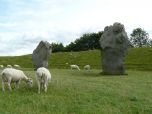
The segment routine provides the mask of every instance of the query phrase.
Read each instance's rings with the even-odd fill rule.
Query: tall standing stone
[[[45,41],[41,41],[38,45],[36,49],[33,51],[32,58],[33,64],[35,68],[36,69],[40,67],[43,67],[48,68],[48,60],[52,50],[51,44],[49,42]]]
[[[103,34],[100,39],[100,44],[102,51],[102,73],[105,74],[125,74],[124,62],[124,58],[127,53],[127,50],[129,45],[129,41],[127,35],[127,33],[125,31],[124,25],[123,25],[119,23],[115,23],[111,26],[108,26],[104,28],[104,30]]]

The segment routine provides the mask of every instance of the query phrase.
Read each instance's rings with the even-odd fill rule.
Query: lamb
[[[37,69],[36,74],[37,81],[38,87],[38,92],[40,95],[40,90],[41,88],[44,89],[45,92],[47,92],[47,88],[48,84],[51,79],[51,74],[48,69],[44,68],[45,67],[41,67]]]
[[[72,71],[72,69],[76,69],[80,71],[80,69],[78,65],[70,65],[71,69]]]
[[[5,66],[1,65],[0,64],[0,68],[3,68]]]
[[[19,65],[15,64],[14,67],[17,68],[21,68]]]
[[[7,68],[12,68],[12,66],[11,65],[7,65]]]
[[[91,66],[90,68],[90,65],[85,65],[84,68],[86,70],[90,70]]]
[[[21,80],[25,81],[29,87],[32,87],[33,82],[31,78],[29,78],[25,75],[23,71],[12,68],[6,68],[2,71],[1,76],[2,74],[2,91],[6,91],[5,90],[4,86],[5,82],[7,83],[10,91],[12,91],[11,84],[12,82],[16,83],[16,88],[18,89],[19,88],[19,84]]]

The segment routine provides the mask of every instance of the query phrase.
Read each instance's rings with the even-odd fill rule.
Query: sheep
[[[48,84],[51,79],[51,74],[48,69],[44,68],[45,67],[41,67],[39,68],[38,68],[36,72],[36,76],[38,87],[38,92],[40,95],[40,90],[41,88],[44,89],[45,92],[47,92],[47,88]]]
[[[3,68],[5,66],[1,65],[0,64],[0,68]]]
[[[71,70],[74,69],[76,69],[80,71],[80,69],[78,65],[70,65]]]
[[[7,65],[7,68],[12,68],[12,66],[11,65]]]
[[[11,84],[12,82],[16,83],[16,88],[18,89],[19,88],[19,84],[21,80],[25,81],[29,87],[32,87],[33,81],[32,79],[27,77],[24,73],[23,71],[12,68],[6,68],[2,71],[1,75],[2,75],[1,79],[2,77],[2,91],[6,91],[5,90],[4,86],[5,82],[7,83],[10,91],[12,91]]]
[[[21,69],[20,65],[15,64],[14,67],[19,69],[20,67]]]
[[[86,70],[90,70],[91,66],[90,68],[90,65],[85,65],[84,68]]]

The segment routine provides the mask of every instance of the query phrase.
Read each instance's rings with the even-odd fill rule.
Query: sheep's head
[[[33,85],[33,80],[30,78],[28,78],[27,81],[27,85],[31,88]]]

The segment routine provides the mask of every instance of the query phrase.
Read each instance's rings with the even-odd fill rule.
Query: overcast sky
[[[129,35],[134,28],[140,27],[149,33],[151,38],[152,30],[152,0],[0,0],[0,56],[13,55],[13,56],[18,55],[22,55],[27,54],[31,54],[41,40],[47,41],[51,43],[54,42],[61,42],[65,45],[73,41],[84,33],[102,31],[106,25],[111,25],[115,22],[119,22],[124,24],[126,31]]]

